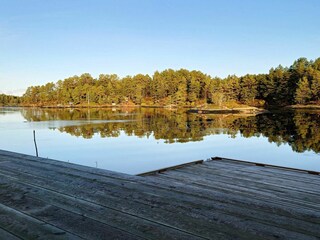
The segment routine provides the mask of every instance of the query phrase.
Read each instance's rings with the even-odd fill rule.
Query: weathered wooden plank
[[[216,177],[209,178],[204,176],[200,177],[194,176],[190,177],[190,174],[186,174],[183,170],[181,171],[176,171],[173,173],[168,172],[164,174],[164,178],[168,178],[172,181],[176,180],[188,184],[196,185],[208,189],[219,189],[222,191],[227,193],[230,192],[238,195],[250,197],[254,198],[258,196],[263,197],[267,199],[276,199],[284,201],[288,204],[289,203],[295,204],[300,207],[303,205],[309,208],[316,209],[320,210],[320,205],[316,198],[315,200],[312,195],[308,194],[304,194],[292,192],[286,193],[281,192],[275,188],[270,189],[265,189],[261,190],[260,186],[253,186],[247,185],[246,182],[238,182],[228,181],[228,178],[214,178]]]
[[[7,240],[20,240],[23,238],[20,238],[17,236],[5,230],[0,227],[0,239]]]
[[[296,208],[296,206],[293,206],[293,208]]]
[[[213,178],[217,179],[222,178],[227,178],[231,181],[236,182],[234,183],[241,182],[245,182],[248,184],[261,184],[261,187],[268,187],[277,189],[281,189],[282,191],[301,192],[313,195],[314,198],[320,198],[320,190],[319,186],[315,186],[310,184],[299,183],[298,179],[293,180],[278,179],[270,177],[257,174],[256,175],[252,174],[245,173],[239,172],[233,172],[227,175],[222,172],[213,172],[212,169],[204,165],[202,166],[196,166],[192,168],[187,167],[182,169],[177,169],[177,171],[182,172],[190,173],[192,177],[196,173],[201,173],[201,176]],[[320,176],[318,181],[320,183]]]
[[[236,190],[237,194],[244,195],[252,194],[252,197],[255,197],[252,192],[255,191],[261,196],[266,196],[265,192],[266,193],[271,194],[272,199],[276,199],[284,201],[288,204],[294,204],[300,208],[303,207],[316,210],[320,210],[319,197],[312,194],[293,191],[288,191],[287,189],[275,188],[274,186],[257,184],[251,183],[246,183],[246,181],[237,181],[237,179],[232,179],[220,177],[221,178],[203,176],[202,178],[194,179],[193,184],[197,184],[204,187],[210,188],[214,188],[218,186],[223,187],[228,190],[225,191]],[[171,175],[176,180],[179,174],[178,172]],[[185,175],[186,182],[188,182],[188,174]],[[263,188],[263,193],[259,194],[260,188]]]
[[[272,229],[273,230],[272,232],[276,231],[282,233],[282,236],[290,235],[290,233],[284,233],[284,231],[280,229],[280,231],[277,227],[275,231],[275,227],[271,226],[268,227],[268,230],[263,230],[266,228],[264,227],[258,227],[259,223],[251,223],[251,222],[247,220],[246,224],[241,227],[243,228],[247,227],[251,225],[254,226],[250,229],[248,230],[254,231],[258,231],[253,229],[259,229],[259,234],[264,233],[264,234]],[[153,200],[157,205],[154,206],[162,207],[160,206],[165,205],[171,204],[174,205],[174,204],[175,203],[167,202],[166,203],[160,202],[156,202],[157,199],[150,199]],[[209,213],[209,216],[217,218],[221,220],[222,219],[227,219],[227,216],[226,214],[222,216],[215,214],[217,215],[213,215]],[[231,219],[233,223],[236,224],[240,224],[242,223],[236,220],[238,219],[233,218],[233,219],[229,217],[229,222]],[[175,210],[177,211],[179,209],[179,205],[175,206],[173,206],[172,210],[174,211]],[[210,217],[206,216],[207,219],[210,219]],[[271,234],[271,232],[270,232],[269,233],[269,237]],[[227,230],[230,231],[232,231],[232,229]],[[304,236],[305,239],[308,236]],[[146,198],[146,196],[142,196],[145,198]],[[96,196],[97,198],[97,194],[96,192]],[[131,195],[131,197],[135,197],[133,196]],[[130,204],[132,204],[131,201]],[[225,221],[228,222],[227,220]],[[257,225],[255,226],[252,225]]]
[[[173,170],[188,166],[197,164],[201,164],[205,161],[203,160],[195,160],[197,161],[187,162],[189,163],[180,164],[175,166],[164,168],[163,168],[156,170],[146,172],[138,174],[138,176],[144,176],[151,175],[164,172],[166,171]]]
[[[287,181],[285,180],[294,182],[295,181],[302,184],[307,187],[311,186],[314,188],[320,188],[318,183],[319,183],[320,176],[312,175],[312,177],[307,179],[303,177],[303,176],[308,174],[305,173],[300,173],[299,172],[300,176],[292,175],[286,175],[276,172],[267,170],[271,170],[267,167],[248,166],[244,168],[239,168],[235,167],[230,170],[229,166],[224,166],[224,164],[217,164],[215,160],[211,162],[206,162],[201,166],[199,167],[209,168],[213,172],[228,174],[230,174],[234,175],[238,173],[244,173],[248,175],[254,179],[255,177],[259,178],[260,177],[270,177],[270,178],[282,181],[282,180]]]
[[[52,168],[52,166],[49,167]],[[187,169],[189,168],[184,168]],[[36,164],[35,162],[34,164]],[[200,168],[200,165],[199,166]],[[60,167],[60,169],[61,169],[61,168]]]
[[[300,208],[295,205],[287,204],[286,202],[274,200],[268,201],[268,198],[261,198],[258,193],[255,198],[250,197],[244,197],[239,194],[228,194],[226,188],[226,192],[220,191],[221,187],[214,188],[210,189],[205,188],[196,186],[192,186],[190,184],[186,187],[187,183],[175,180],[167,176],[168,172],[155,177],[162,180],[161,184],[158,188],[165,186],[173,188],[175,192],[181,191],[187,193],[191,195],[195,195],[203,199],[209,199],[218,202],[220,201],[243,206],[245,208],[249,208],[251,207],[256,208],[262,211],[272,212],[274,214],[279,214],[290,217],[295,218],[301,218],[305,221],[311,221],[320,224],[320,217],[319,213],[313,210],[305,209]],[[158,182],[153,182],[156,184]]]
[[[1,184],[1,189],[0,202],[13,209],[15,209],[22,213],[61,229],[65,232],[76,234],[76,235],[85,239],[104,239],[106,235],[113,239],[142,239],[142,238],[102,223],[94,220],[83,215],[70,212],[47,203],[47,202],[32,198],[28,196],[22,191],[19,192],[18,189],[12,188],[9,186]],[[9,191],[13,189],[15,191]]]
[[[255,168],[251,168],[245,169],[243,171],[239,171],[241,172],[254,175],[261,175],[277,179],[290,180],[296,179],[299,183],[302,183],[308,186],[313,186],[311,187],[319,188],[319,185],[318,185],[320,177],[319,175],[309,175],[313,177],[309,178],[304,178],[305,173],[301,173],[302,176],[298,176],[290,174],[281,174],[280,172],[272,171],[273,170],[266,167],[259,167]]]
[[[233,173],[237,173],[237,172],[241,173],[241,172],[249,174],[253,176],[258,175],[262,176],[275,178],[281,180],[300,180],[298,181],[305,184],[308,186],[313,186],[317,188],[319,187],[318,184],[320,176],[318,175],[313,175],[301,172],[292,172],[295,174],[283,174],[284,170],[274,169],[267,167],[262,167],[252,166],[247,168],[235,169],[231,172]],[[205,165],[209,168],[213,168],[217,167],[219,168],[222,166],[213,166],[216,164],[212,163],[209,163],[209,162]],[[287,171],[290,172],[292,171]]]
[[[279,170],[283,170],[288,172],[292,172],[307,173],[313,175],[320,175],[320,172],[318,171],[313,170],[297,169],[298,168],[280,166],[264,163],[255,162],[240,160],[225,158],[216,157],[212,157],[211,160],[215,160],[218,161],[223,160],[227,162],[235,163],[239,163],[240,162],[243,164],[253,164],[257,166],[272,168],[275,168]]]
[[[269,211],[273,213],[276,217],[280,215],[288,216],[292,218],[298,217],[299,218],[303,216],[304,221],[308,221],[311,220],[320,223],[319,212],[312,208],[306,208],[302,206],[298,203],[294,204],[288,203],[285,198],[276,198],[276,199],[258,193],[254,194],[250,194],[244,195],[241,190],[242,189],[232,188],[229,185],[219,184],[213,186],[202,184],[188,182],[188,179],[182,182],[180,178],[177,180],[182,184],[187,184],[191,187],[198,188],[202,190],[202,197],[206,198],[210,198],[214,196],[225,196],[225,201],[242,206],[249,209],[252,207],[261,211]],[[164,174],[162,174],[157,178],[162,178],[162,180],[167,180],[169,185],[173,182],[177,181],[176,176],[171,177],[168,172]],[[222,194],[216,194],[217,190],[222,192]],[[247,199],[248,206],[244,203],[245,199]],[[300,215],[296,216],[296,211],[298,211]],[[237,196],[237,198],[233,198],[233,194]],[[219,199],[215,199],[215,201],[219,201]],[[250,206],[251,203],[255,206]],[[232,202],[235,201],[236,203]]]
[[[121,174],[64,163],[16,154],[18,159],[7,161],[12,155],[8,154],[3,159],[0,170],[2,176],[16,182],[16,190],[25,191],[27,200],[44,202],[44,196],[49,193],[51,209],[54,208],[79,214],[84,213],[85,218],[89,217],[96,221],[103,221],[103,215],[90,215],[90,211],[96,211],[91,205],[136,217],[168,227],[207,238],[237,239],[276,239],[280,238],[287,239],[317,239],[319,235],[318,225],[320,220],[318,211],[314,207],[310,209],[303,207],[297,209],[298,202],[286,204],[285,198],[279,197],[275,200],[268,200],[266,195],[260,194],[255,198],[241,194],[237,195],[231,190],[223,191],[222,186],[228,186],[224,179],[220,180],[220,186],[213,188],[209,185],[209,181],[200,184],[194,184],[186,179],[173,180],[163,175],[144,178]],[[76,198],[75,204],[86,209],[77,211],[77,207],[71,207],[72,198]],[[257,190],[251,185],[250,195]]]
[[[111,198],[111,199],[105,199],[105,202],[108,202],[109,204],[117,204],[115,205],[116,207],[118,202],[123,202],[123,206],[120,203],[120,207],[121,207],[128,205],[128,200],[127,198],[129,197],[124,196],[124,197],[120,199],[110,197],[109,194],[111,190],[112,189],[108,188],[108,192],[105,194],[104,192],[103,195],[104,196]],[[59,185],[56,189],[58,191],[62,189],[68,189],[66,190],[67,194],[68,192],[69,185],[73,186],[72,182],[63,180],[63,181],[60,183],[64,185],[62,186]],[[74,187],[76,188],[80,188],[80,190],[85,189],[85,186],[78,183],[79,184]],[[40,185],[46,184],[50,185],[51,187],[51,183],[49,184],[48,179],[43,179],[45,178],[41,179],[45,181],[46,182],[41,182]],[[138,212],[143,210],[139,209],[142,208],[146,205],[142,205],[137,208]],[[92,193],[97,195],[99,191],[95,189]],[[192,223],[189,222],[193,219],[192,218],[187,221],[190,226],[188,227],[192,226]],[[21,171],[18,175],[21,177],[22,176],[22,172]],[[163,222],[166,223],[167,218],[164,218]],[[30,177],[34,179],[32,181],[36,179],[34,176],[32,176]],[[151,210],[155,207],[153,206],[152,205],[150,210]],[[66,181],[68,186],[64,186]],[[23,181],[27,181],[27,179],[22,179]],[[91,187],[90,189],[89,187],[90,192],[89,196],[91,193]],[[8,171],[6,171],[6,174],[8,174]],[[177,214],[171,214],[174,216]],[[117,192],[120,190],[118,189],[116,192]],[[123,198],[127,199],[127,200],[123,201],[125,200]],[[218,234],[219,234],[218,230],[217,233]],[[79,196],[77,195],[76,195],[77,197]],[[87,193],[88,189],[86,192]],[[122,190],[125,191],[127,190]],[[151,216],[153,215],[152,213]]]
[[[80,184],[79,186],[72,186],[72,184],[60,182],[47,184],[42,182],[38,182],[35,176],[33,182],[39,187],[44,186],[53,191],[58,191],[91,202],[129,214],[156,222],[160,224],[187,232],[192,235],[198,235],[208,239],[212,234],[216,235],[217,239],[233,239],[242,236],[242,239],[251,239],[253,236],[240,230],[235,233],[232,228],[219,224],[219,218],[216,218],[212,224],[208,218],[195,218],[196,215],[186,211],[186,209],[181,207],[176,201],[176,203],[168,201],[165,203],[157,201],[159,196],[146,195],[142,196],[137,192],[119,192],[118,190],[109,188],[104,190],[92,188]],[[24,182],[28,179],[19,178]],[[20,178],[23,174],[18,174]],[[142,204],[139,200],[144,201]],[[122,190],[126,191],[127,189]]]
[[[153,239],[159,239],[159,235],[166,239],[201,239],[194,236],[156,223],[121,212],[90,202],[85,201],[80,199],[62,194],[24,183],[22,183],[13,179],[8,180],[6,179],[0,179],[0,184],[6,188],[0,188],[0,201],[2,196],[13,192],[16,195],[23,195],[32,199],[36,199],[56,207],[94,220],[134,234],[142,238]]]
[[[47,172],[42,176],[46,177],[45,180],[49,180],[46,178],[49,178],[51,175],[51,178],[53,178],[57,175],[55,174],[59,174],[59,176],[61,176],[65,174],[62,172],[53,173],[53,174]],[[21,167],[20,171],[26,171],[24,170],[29,169],[25,166],[18,166]],[[73,181],[74,180],[78,177],[80,176],[74,175],[70,175],[73,177]],[[91,177],[91,181],[97,181],[96,177],[95,175],[93,179]],[[110,182],[112,182],[116,184],[118,184],[118,181],[115,182],[114,180],[112,181]],[[81,178],[85,177],[81,175]],[[42,172],[38,172],[39,174]],[[115,185],[113,186],[117,186],[119,185]],[[70,174],[70,173],[71,172],[67,173]],[[30,171],[32,170],[31,168]],[[109,181],[111,180],[107,180]]]
[[[231,182],[240,183],[247,183],[248,187],[253,186],[263,187],[259,190],[264,192],[264,189],[273,189],[276,191],[287,192],[300,193],[312,196],[313,199],[319,199],[320,195],[320,189],[318,192],[317,188],[313,188],[307,184],[301,183],[297,180],[295,185],[294,182],[290,180],[276,180],[266,176],[258,175],[254,175],[239,173],[236,172],[231,175],[227,175],[220,173],[213,173],[210,169],[206,168],[200,169],[191,169],[185,168],[187,169],[180,169],[176,171],[181,172],[185,172],[185,174],[190,174],[192,175],[201,173],[201,176],[210,178],[219,179],[227,179]]]
[[[224,166],[230,168],[237,168],[237,166],[244,169],[247,167],[254,169],[260,169],[266,171],[270,171],[270,172],[285,176],[298,177],[307,180],[312,180],[320,176],[318,175],[308,174],[307,171],[302,170],[304,171],[299,170],[289,169],[279,167],[263,166],[265,167],[258,166],[254,163],[247,162],[227,159],[223,159],[219,160],[215,160],[207,161],[210,165]]]
[[[24,154],[0,150],[0,156],[6,159],[6,160],[13,161],[17,160],[20,162],[18,163],[25,162],[34,162],[38,163],[42,165],[46,165],[55,166],[66,169],[74,169],[79,171],[91,173],[101,175],[119,177],[123,178],[127,178],[129,181],[134,176],[130,175],[124,174],[107,170],[96,168],[84,166],[72,163],[65,162],[57,160],[32,156]]]
[[[244,219],[250,219],[254,218],[258,222],[263,222],[269,225],[273,225],[286,229],[312,235],[313,236],[319,236],[319,232],[317,228],[318,228],[319,223],[314,224],[310,224],[307,222],[296,219],[292,216],[288,218],[278,214],[274,212],[273,213],[260,209],[257,211],[252,210],[249,206],[248,208],[242,207],[240,210],[237,205],[229,204],[224,205],[222,208],[224,212],[232,214],[240,216]],[[221,209],[221,205],[219,201],[214,201],[215,208]],[[202,201],[200,201],[198,207],[204,209],[206,208],[202,206]],[[175,180],[170,179],[167,179],[169,183]],[[248,198],[248,204],[250,204],[250,200]],[[228,199],[224,199],[227,201],[228,203]],[[275,208],[273,211],[277,211]],[[270,226],[266,226],[267,229]],[[160,175],[165,175],[164,173]],[[165,178],[167,176],[162,176]],[[220,206],[215,206],[218,204]]]
[[[279,173],[266,171],[269,167],[260,167],[247,165],[244,167],[239,164],[233,164],[232,167],[227,166],[232,164],[230,163],[224,164],[223,161],[209,161],[201,165],[197,165],[194,169],[204,169],[202,168],[209,169],[214,174],[218,174],[227,176],[231,176],[239,174],[246,174],[246,176],[252,178],[252,180],[257,179],[265,178],[269,178],[276,181],[288,181],[288,185],[292,184],[292,183],[296,182],[298,186],[296,187],[302,186],[313,189],[320,189],[319,182],[320,176],[310,175],[311,177],[306,179],[302,176],[309,175],[302,172],[298,174],[302,177],[290,175],[284,175]],[[187,167],[182,169],[191,169]],[[242,167],[236,167],[240,165]]]
[[[310,182],[306,182],[302,181],[299,179],[292,179],[294,178],[289,179],[279,178],[278,175],[266,175],[264,174],[262,175],[255,171],[251,171],[247,170],[249,171],[234,171],[232,176],[236,177],[241,178],[245,177],[247,179],[251,179],[251,181],[259,181],[264,182],[268,184],[278,186],[283,188],[292,189],[293,191],[310,193],[314,195],[320,196],[320,186],[319,188],[320,176],[318,180],[319,181]]]
[[[1,203],[0,204],[0,227],[8,232],[13,233],[18,237],[22,239],[82,239],[80,237],[53,226],[37,219],[29,216],[23,213],[9,207]]]

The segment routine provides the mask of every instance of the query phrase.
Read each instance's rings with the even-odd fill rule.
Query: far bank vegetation
[[[231,75],[223,79],[218,77],[212,77],[199,71],[191,71],[184,69],[176,70],[168,69],[160,72],[156,71],[152,76],[141,74],[121,78],[115,74],[101,74],[98,78],[94,78],[88,73],[60,80],[55,83],[51,82],[41,86],[30,86],[19,100],[22,105],[43,106],[111,106],[116,105],[137,106],[164,106],[173,107],[177,106],[211,108],[233,108],[241,106],[254,106],[258,107],[298,105],[319,105],[320,101],[320,57],[314,61],[300,58],[289,67],[281,67],[271,68],[268,74],[249,74],[240,77]]]

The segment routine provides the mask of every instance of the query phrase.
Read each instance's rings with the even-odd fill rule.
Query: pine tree
[[[312,100],[316,101],[320,101],[320,71],[316,70],[315,70],[312,77],[311,88],[312,96]]]
[[[304,104],[308,102],[311,98],[312,97],[312,93],[310,88],[308,79],[305,77],[303,77],[303,78],[299,80],[297,87],[296,93],[295,95],[295,99],[296,103],[300,104]]]

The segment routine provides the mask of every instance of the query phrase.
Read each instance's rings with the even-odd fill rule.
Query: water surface
[[[207,159],[214,156],[218,156],[309,170],[320,171],[320,112],[312,111],[295,111],[282,113],[276,112],[254,116],[232,115],[208,115],[188,114],[183,110],[150,109],[146,108],[110,109],[43,109],[21,108],[0,108],[0,149],[35,155],[35,150],[33,140],[33,130],[36,130],[36,137],[40,156],[84,165],[126,173],[135,174],[201,159]]]

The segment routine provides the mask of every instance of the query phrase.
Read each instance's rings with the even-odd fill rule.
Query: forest
[[[3,94],[0,94],[0,106],[18,106],[20,104],[21,98],[16,96]]]
[[[184,69],[176,70],[168,69],[160,72],[156,71],[152,76],[141,74],[121,78],[115,74],[102,74],[97,78],[93,78],[89,73],[85,73],[80,76],[75,76],[60,80],[55,83],[51,82],[40,86],[30,86],[19,100],[23,106],[66,106],[129,105],[152,106],[205,106],[209,104],[220,107],[228,103],[243,104],[262,107],[291,105],[296,104],[320,104],[320,58],[309,60],[305,58],[299,58],[289,67],[279,66],[275,68],[271,68],[267,74],[249,74],[239,77],[232,74],[225,78],[213,77],[199,71],[191,71]],[[2,101],[0,104],[4,105],[7,103]]]

